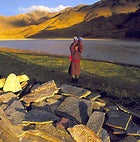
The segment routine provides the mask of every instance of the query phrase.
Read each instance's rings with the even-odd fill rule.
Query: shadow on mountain
[[[71,37],[75,35],[84,37],[93,38],[140,38],[140,25],[139,27],[140,19],[140,9],[135,12],[127,14],[113,14],[112,16],[108,17],[100,17],[92,19],[89,21],[85,21],[79,24],[77,24],[68,28],[52,30],[43,30],[38,33],[33,35],[27,38],[48,38],[67,37]]]

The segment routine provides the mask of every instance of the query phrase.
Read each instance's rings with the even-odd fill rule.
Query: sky
[[[70,7],[74,7],[80,4],[85,4],[89,5],[93,4],[98,1],[100,0],[0,0],[0,15],[5,16],[11,16],[20,14],[30,12],[36,10],[42,10],[52,12],[54,12],[62,10],[67,7],[70,6]]]

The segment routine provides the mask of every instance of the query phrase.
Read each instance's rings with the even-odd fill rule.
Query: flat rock
[[[0,79],[0,88],[3,88],[4,84],[6,79],[5,78],[1,78],[3,79]]]
[[[119,111],[117,111],[113,110],[115,111],[112,110],[107,113],[108,119],[106,122],[106,125],[108,125],[114,128],[125,130],[127,130],[129,124],[132,117],[133,116],[129,114],[122,111],[117,110]]]
[[[34,109],[26,113],[26,115],[23,121],[23,123],[47,123],[56,122],[60,120],[61,119],[57,116],[51,113],[44,110]]]
[[[62,139],[60,139],[56,138],[48,134],[47,133],[40,130],[28,130],[30,131],[25,131],[25,132],[22,136],[21,138],[20,136],[21,141],[19,142],[64,142],[60,140]]]
[[[37,123],[36,128],[36,129],[40,130],[46,133],[46,134],[52,136],[50,137],[54,137],[58,139],[59,141],[64,142],[75,142],[75,141],[68,132],[67,130],[66,130],[61,127],[56,127],[52,124],[48,124],[38,125]]]
[[[101,130],[98,136],[101,138],[103,142],[110,142],[110,137],[108,133],[106,132],[108,131],[102,128],[101,129]]]
[[[117,104],[118,108],[123,111],[128,113],[136,117],[140,118],[140,111],[135,111],[137,110],[133,108],[133,110],[131,110],[121,105]]]
[[[98,136],[100,132],[104,122],[105,118],[105,113],[97,111],[94,111],[90,117],[87,123],[87,126],[92,130],[93,130]]]
[[[15,140],[17,137],[18,139],[20,135],[21,136],[23,133],[22,129],[19,127],[15,125],[14,126],[4,112],[0,106],[0,118],[2,122],[3,127],[2,125],[3,129],[6,128],[10,135],[15,136]]]
[[[26,111],[21,102],[15,98],[16,99],[11,100],[8,102],[9,104],[5,109],[4,111],[5,113],[8,117],[12,124],[20,124],[24,118],[26,113]]]
[[[71,119],[75,121],[77,121],[77,123],[81,123],[86,124],[88,120],[92,113],[92,102],[89,100],[83,99],[72,97],[67,97],[58,107],[56,113],[61,116],[65,117],[69,119]]]
[[[90,93],[92,92],[87,89],[81,88],[83,87],[78,87],[71,85],[64,84],[60,86],[60,88],[62,92],[63,95],[69,96],[73,96],[81,98],[85,98],[86,97],[90,94],[92,94]]]
[[[17,98],[17,97],[14,93],[10,92],[8,92],[0,94],[0,102],[3,103],[7,103],[13,98]]]
[[[16,75],[12,73],[6,78],[6,79],[5,83],[3,87],[3,91],[5,92],[10,91],[14,92],[14,93],[22,90],[22,88],[18,79]]]
[[[102,140],[90,129],[86,126],[81,124],[80,125],[76,125],[72,128],[69,128],[67,129],[75,140],[77,142],[102,142]]]
[[[118,142],[138,142],[138,141],[135,137],[131,136],[128,136],[126,137],[122,140]]]
[[[86,98],[88,99],[95,100],[100,97],[101,97],[101,95],[97,93],[91,92],[91,94],[89,94]]]
[[[47,103],[46,101],[41,101],[39,102],[35,102],[31,104],[31,108],[33,109],[37,109],[49,111],[50,113],[50,107]]]
[[[13,123],[11,124],[17,124],[21,123],[23,118],[24,118],[26,111],[24,107],[20,101],[19,101],[17,96],[11,92],[6,92],[8,93],[4,93],[0,95],[0,99],[2,111],[3,109],[6,116],[7,114],[8,119]]]
[[[57,87],[54,81],[52,80],[53,81],[49,81],[41,85],[34,91],[30,93],[25,96],[22,97],[21,100],[28,104],[32,102],[39,102],[46,99],[47,98],[51,97],[55,95],[55,93],[57,93],[59,89]]]
[[[133,120],[131,120],[128,126],[127,130],[114,129],[113,127],[113,134],[124,134],[132,136],[140,136],[140,127],[133,122]]]
[[[138,136],[140,136],[140,127],[137,125],[131,120],[128,127],[126,131],[127,133],[127,135]]]

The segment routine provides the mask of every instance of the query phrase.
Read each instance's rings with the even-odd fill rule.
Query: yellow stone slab
[[[3,88],[4,84],[6,79],[5,78],[1,78],[3,79],[0,79],[0,88]]]
[[[72,136],[75,140],[77,142],[102,142],[102,140],[90,129],[86,126],[82,124],[78,125],[76,125],[72,128],[68,128],[68,130]]]
[[[29,80],[29,77],[25,74],[21,75],[18,75],[17,78],[21,84],[22,81],[23,82],[25,82]]]
[[[53,81],[49,81],[41,85],[34,91],[22,97],[21,100],[28,104],[31,102],[39,102],[45,100],[46,98],[53,97],[55,94],[56,93],[58,92],[59,88],[58,89],[54,81],[52,80]]]
[[[43,139],[47,141],[54,142],[65,142],[61,140],[52,136],[53,135],[50,135],[42,131],[38,130],[29,130],[31,131],[26,131],[22,137],[26,137],[29,136],[27,137],[34,139],[32,140],[36,140],[40,139],[40,141],[42,137],[42,141],[41,142],[43,141]]]

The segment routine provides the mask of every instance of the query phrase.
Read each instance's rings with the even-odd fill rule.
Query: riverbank
[[[95,92],[103,93],[109,95],[119,97],[117,98],[138,97],[140,94],[140,90],[139,86],[140,82],[140,69],[136,67],[126,66],[103,62],[99,62],[88,60],[82,60],[81,63],[81,69],[80,84],[78,84],[78,85],[91,90]],[[67,57],[53,56],[48,55],[43,53],[39,53],[34,51],[23,50],[11,49],[10,50],[6,48],[0,48],[1,54],[0,53],[1,58],[0,59],[1,71],[0,75],[4,77],[8,75],[12,72],[13,72],[18,75],[24,73],[28,75],[32,80],[35,79],[38,81],[45,82],[51,80],[55,80],[57,84],[71,84],[71,78],[67,72],[67,71],[69,64],[69,60]]]

